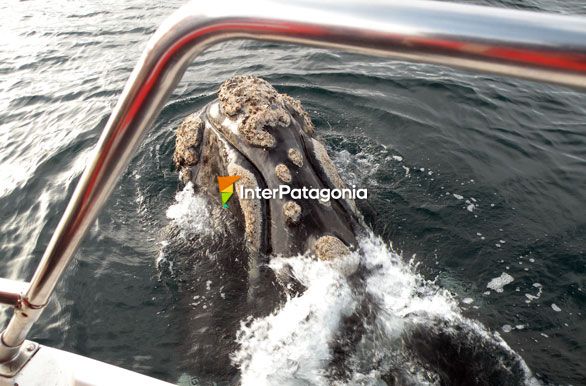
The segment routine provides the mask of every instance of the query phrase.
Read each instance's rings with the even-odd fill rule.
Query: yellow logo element
[[[238,176],[218,176],[218,181],[219,191],[221,195],[221,199],[223,208],[229,208],[227,203],[229,199],[230,199],[234,192],[234,183],[241,178]]]

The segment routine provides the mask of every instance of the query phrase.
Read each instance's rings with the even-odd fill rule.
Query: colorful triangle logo
[[[234,192],[234,183],[241,178],[238,176],[218,176],[218,181],[219,191],[221,195],[222,206],[225,208],[229,208],[227,203],[229,199],[230,199]]]

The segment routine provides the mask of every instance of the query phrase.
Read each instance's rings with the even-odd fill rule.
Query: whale
[[[252,289],[261,288],[270,291],[289,291],[289,296],[302,293],[304,288],[290,281],[276,285],[269,269],[262,270],[272,258],[305,255],[317,260],[331,262],[352,254],[360,254],[359,240],[368,234],[369,229],[358,207],[353,188],[346,185],[332,160],[309,115],[297,99],[279,92],[265,80],[251,75],[240,75],[227,80],[220,86],[217,98],[183,120],[177,129],[173,160],[182,182],[209,199],[220,213],[233,220],[235,234],[241,233],[241,243],[216,240],[200,249],[224,248],[221,277],[228,277],[230,272],[242,268],[247,271],[248,282],[222,283],[223,288],[233,287],[234,299],[241,299],[241,303],[257,302],[254,316],[267,315],[287,299],[277,294],[259,294]],[[388,385],[434,384],[459,385],[536,384],[523,359],[506,345],[497,333],[488,333],[464,316],[446,319],[423,313],[404,317],[408,325],[396,344],[401,345],[403,356],[430,373],[425,380],[415,378],[408,368],[394,368],[380,378]],[[239,328],[241,314],[237,306],[219,310],[216,314],[198,313],[182,325],[193,340],[205,338],[197,364],[233,380],[237,378],[237,368],[226,369],[230,354],[211,341],[208,324],[222,325],[224,341]],[[358,345],[365,332],[359,325],[376,317],[377,309],[366,298],[356,313],[345,319],[339,335],[341,342],[332,342],[333,358],[329,370],[343,378],[346,362],[352,358],[352,345]],[[359,264],[344,267],[344,274],[355,286],[358,293],[363,273]],[[336,197],[328,197],[293,194],[304,190],[350,192]],[[190,286],[203,286],[203,281],[196,284],[186,278]],[[242,315],[252,308],[243,306]],[[231,339],[229,348],[237,349]],[[248,260],[244,263],[239,259],[245,255]],[[288,276],[275,281],[292,279]]]
[[[235,77],[223,83],[219,91],[217,100],[210,103],[200,111],[187,117],[178,128],[174,160],[183,182],[189,182],[218,201],[218,177],[237,176],[235,194],[226,207],[243,223],[247,248],[252,254],[292,256],[310,251],[321,259],[331,259],[356,248],[356,235],[364,231],[363,221],[349,189],[343,181],[328,154],[324,143],[317,138],[314,125],[298,100],[280,93],[265,80],[249,75]],[[315,192],[338,190],[343,193],[343,198],[326,200],[301,194],[277,195],[268,199],[243,197],[243,189],[270,192],[311,190]]]

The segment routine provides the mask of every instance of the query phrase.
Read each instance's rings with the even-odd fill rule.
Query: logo
[[[256,200],[267,199],[281,199],[289,198],[294,199],[319,200],[326,203],[332,199],[336,200],[341,199],[368,199],[368,189],[357,188],[353,184],[351,188],[335,188],[331,189],[325,188],[309,188],[304,186],[300,188],[293,188],[288,185],[280,185],[276,188],[271,189],[258,187],[250,188],[240,185],[238,189],[238,197],[243,200],[252,199]],[[218,176],[218,184],[223,208],[228,208],[227,202],[233,195],[235,191],[234,183],[241,178],[238,176]]]
[[[217,176],[218,181],[219,191],[221,196],[221,200],[223,208],[229,208],[227,203],[234,193],[234,183],[241,178],[238,176]]]

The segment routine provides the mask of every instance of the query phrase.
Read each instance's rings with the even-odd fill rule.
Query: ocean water
[[[393,368],[408,369],[405,377],[417,383],[438,381],[428,365],[401,356],[406,333],[424,326],[448,330],[455,324],[483,338],[479,342],[518,358],[523,377],[546,384],[586,384],[586,294],[586,94],[551,85],[310,48],[236,40],[211,48],[191,66],[119,183],[31,335],[34,340],[170,381],[198,384],[267,383],[328,384],[335,378],[342,384],[377,384]],[[236,74],[254,74],[269,80],[278,90],[299,98],[310,115],[345,180],[369,189],[369,200],[359,204],[374,234],[361,242],[366,255],[352,257],[369,269],[358,290],[338,272],[345,267],[313,263],[300,257],[272,262],[273,270],[290,269],[308,289],[302,296],[285,299],[277,309],[253,309],[243,301],[242,262],[229,261],[231,224],[221,223],[211,232],[205,220],[215,216],[209,202],[180,185],[172,163],[175,127],[187,115],[212,100],[221,82]],[[159,23],[183,2],[111,1],[7,1],[0,3],[0,277],[29,280],[91,151],[144,45]],[[494,6],[586,15],[586,4],[580,1],[506,1],[473,1]],[[348,348],[341,326],[348,323],[362,327],[362,340]],[[376,305],[377,313],[364,313],[364,303]]]

